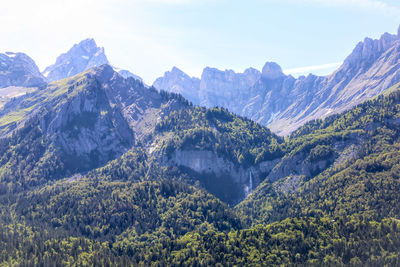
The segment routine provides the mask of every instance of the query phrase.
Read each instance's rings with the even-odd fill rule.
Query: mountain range
[[[110,64],[102,47],[98,47],[94,39],[88,38],[73,46],[70,50],[57,57],[56,61],[53,65],[49,66],[41,73],[34,60],[24,53],[14,53],[12,52],[0,53],[0,107],[10,100],[21,95],[31,92],[52,82],[73,76],[79,73],[104,64]],[[142,78],[126,70],[115,67],[112,68],[125,78],[131,77],[142,82]]]
[[[56,61],[53,65],[46,67],[42,74],[47,78],[47,81],[51,82],[62,79],[70,77],[89,69],[106,64],[110,64],[105,54],[103,47],[98,47],[94,39],[89,38],[84,40],[79,43],[74,45],[69,51],[57,57]],[[115,68],[115,70],[121,74],[124,78],[131,77],[143,81],[140,77],[126,70]]]
[[[72,77],[55,82],[43,88],[7,103],[0,112],[0,137],[19,136],[20,145],[25,143],[27,137],[32,144],[39,142],[41,148],[31,160],[35,166],[25,174],[42,173],[42,164],[48,168],[47,160],[56,161],[54,173],[47,170],[48,175],[41,177],[43,181],[84,172],[100,166],[122,155],[130,149],[139,145],[146,149],[150,156],[156,157],[161,165],[185,167],[196,173],[191,175],[203,180],[204,185],[212,191],[216,184],[210,181],[211,177],[200,177],[205,174],[210,175],[224,184],[226,188],[214,193],[229,203],[238,203],[249,191],[249,176],[252,172],[255,187],[262,180],[261,175],[274,166],[267,162],[263,162],[263,158],[276,157],[281,154],[277,148],[268,148],[271,142],[277,144],[283,141],[268,130],[245,119],[236,118],[224,110],[207,111],[206,109],[192,106],[179,95],[171,95],[157,92],[154,88],[147,88],[139,81],[133,78],[125,79],[108,65],[103,65]],[[250,129],[256,130],[259,135],[256,143],[252,133],[246,136],[243,132]],[[22,179],[21,183],[25,185],[25,177],[15,174],[11,171],[5,175]],[[232,146],[236,147],[238,154],[233,156],[228,154]],[[199,117],[194,121],[183,122],[185,116],[188,120],[194,116]],[[179,120],[179,124],[173,126],[171,120]],[[201,143],[193,145],[196,140]],[[267,151],[262,150],[261,146],[265,147]]]
[[[239,115],[247,117],[270,128],[274,132],[280,135],[288,135],[302,125],[311,120],[321,118],[344,111],[378,94],[384,90],[400,81],[399,64],[400,35],[384,33],[379,40],[366,39],[358,44],[351,54],[345,59],[343,64],[333,74],[326,76],[316,76],[312,74],[295,78],[290,75],[285,75],[278,64],[271,62],[267,62],[261,71],[250,68],[241,73],[236,73],[231,70],[222,71],[212,68],[204,68],[201,79],[191,78],[175,67],[154,82],[153,86],[166,91],[180,93],[193,103],[208,107],[218,106],[226,108]]]
[[[39,70],[35,62],[30,57],[23,53],[19,53],[7,52],[3,54],[0,53],[1,66],[0,81],[0,88],[11,86],[28,87],[36,87],[44,85],[47,83],[52,82],[73,76],[91,68],[106,64],[110,64],[105,54],[103,47],[98,47],[94,39],[88,38],[76,44],[65,53],[61,54],[53,65],[46,67],[42,73]],[[114,67],[113,68],[125,78],[132,77],[141,81],[143,80],[140,77],[127,70]]]
[[[165,73],[163,77],[156,79],[153,84],[156,89],[180,94],[194,104],[207,107],[223,107],[234,113],[251,119],[270,128],[273,132],[284,136],[289,134],[310,120],[324,118],[330,115],[342,112],[380,93],[400,81],[399,64],[399,35],[384,33],[378,41],[368,38],[358,44],[350,55],[345,59],[343,64],[333,74],[326,76],[316,76],[312,74],[295,78],[290,75],[285,75],[279,65],[273,62],[267,62],[261,71],[251,68],[247,69],[242,73],[236,73],[232,70],[222,71],[214,68],[206,67],[200,78],[191,77],[176,67]],[[67,52],[59,56],[53,65],[47,67],[41,74],[33,60],[24,54],[20,53],[15,54],[10,52],[2,55],[5,76],[0,82],[1,87],[15,86],[24,88],[41,86],[46,83],[70,77],[93,67],[110,64],[104,52],[104,48],[98,47],[94,39],[86,39],[75,45]],[[143,82],[140,77],[128,71],[113,67],[119,74],[126,78],[130,76]],[[25,73],[20,75],[21,70]]]
[[[400,82],[398,78],[398,35],[385,34],[378,40],[364,39],[337,71],[326,77],[309,76],[296,78],[284,74],[277,63],[267,62],[262,71],[250,68],[243,73],[206,68],[201,79],[192,78],[175,67],[149,87],[136,77],[109,65],[103,50],[91,39],[84,40],[62,55],[42,75],[30,58],[23,54],[6,53],[4,59],[7,65],[0,94],[5,96],[0,111],[0,265],[49,266],[320,266],[400,266],[400,194]],[[283,123],[278,135],[264,125],[277,125]],[[253,116],[264,116],[259,124]],[[39,83],[31,82],[33,77],[41,78]],[[254,115],[239,114],[241,109]],[[17,65],[20,72],[13,71]]]

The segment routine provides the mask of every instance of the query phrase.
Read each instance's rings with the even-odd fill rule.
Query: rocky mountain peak
[[[350,55],[345,59],[345,63],[351,66],[356,65],[354,66],[358,66],[361,64],[365,65],[365,63],[371,62],[375,60],[381,56],[387,50],[394,45],[394,43],[399,41],[399,35],[393,35],[388,33],[384,33],[380,38],[375,40],[370,38],[365,38],[364,41],[358,43]]]
[[[164,90],[169,91],[168,88],[163,88],[166,86],[162,86],[162,84],[175,82],[183,82],[187,81],[188,82],[192,82],[197,79],[193,78],[193,79],[188,75],[178,68],[174,66],[170,71],[165,72],[163,77],[156,79],[156,80],[153,85],[156,88],[160,90]]]
[[[178,68],[179,67],[174,66],[171,70],[171,73],[174,73],[186,76],[186,75],[183,71]]]
[[[199,100],[198,93],[200,86],[200,80],[196,78],[191,77],[178,68],[174,66],[170,71],[165,72],[163,77],[156,79],[153,85],[156,89],[180,94],[195,104],[199,104]]]
[[[205,67],[203,70],[202,74],[202,78],[205,77],[211,77],[217,75],[223,75],[224,71],[222,71],[216,68],[209,67]]]
[[[138,80],[143,83],[144,83],[142,78],[138,76],[127,70],[119,69],[114,67],[113,69],[118,72],[118,74],[125,78],[125,79],[130,78],[135,78],[133,79]]]
[[[251,68],[247,68],[244,72],[245,75],[248,75],[261,74],[260,71],[254,68],[250,67]]]
[[[82,41],[78,44],[73,45],[76,46],[81,47],[81,48],[86,50],[89,53],[96,50],[97,52],[98,48],[97,45],[94,39],[93,38],[89,38]]]
[[[248,69],[247,72],[243,73],[237,73],[234,71],[230,69],[224,70],[220,70],[216,68],[209,67],[205,67],[203,71],[201,78],[201,80],[206,83],[210,82],[217,83],[223,82],[221,83],[228,82],[236,82],[240,83],[239,79],[240,80],[248,76],[250,77],[253,76],[257,76],[256,72],[258,71],[254,69]]]
[[[75,45],[67,52],[61,55],[57,58],[56,63],[48,67],[44,70],[43,74],[50,82],[74,76],[75,75],[86,70],[105,64],[110,64],[107,58],[103,47],[98,47],[94,39],[92,38],[88,38]],[[142,78],[130,72],[130,71],[113,67],[115,71],[119,73],[122,77],[126,78],[131,77],[142,82],[143,82]]]
[[[281,68],[277,63],[273,62],[266,62],[262,70],[262,77],[266,79],[272,80],[280,78],[285,76]]]
[[[236,73],[230,70],[224,71],[208,67],[204,69],[201,79],[198,94],[186,95],[189,100],[207,107],[219,106],[268,126],[274,132],[285,135],[312,119],[322,118],[348,109],[400,82],[400,27],[398,35],[385,33],[377,40],[366,38],[357,45],[338,70],[328,76],[319,76],[311,75],[298,77],[286,76],[279,65],[273,62],[267,62],[261,72],[250,68],[241,73]],[[191,90],[181,83],[175,83],[172,79],[168,84],[168,88],[178,88],[182,93]]]
[[[380,39],[373,41],[378,43],[378,51],[381,52],[390,48],[393,44],[399,40],[398,36],[394,34],[392,34],[385,32],[385,33],[381,35]]]
[[[261,76],[261,72],[258,70],[254,68],[247,68],[244,72],[243,74],[247,79],[251,85],[255,84],[260,78]]]
[[[96,67],[95,67],[88,71],[89,76],[92,76],[101,82],[105,82],[111,80],[111,79],[116,73],[113,68],[109,65],[107,64],[103,64],[103,65]]]
[[[6,52],[3,54],[0,53],[0,88],[3,87],[14,86],[33,87],[40,86],[46,84],[45,80],[34,61],[30,57],[23,53]]]
[[[43,74],[49,81],[53,81],[73,76],[81,72],[91,68],[105,64],[110,64],[104,52],[104,48],[98,47],[94,39],[85,39],[79,43],[74,45],[68,52],[61,55],[56,59],[56,63],[46,68]]]

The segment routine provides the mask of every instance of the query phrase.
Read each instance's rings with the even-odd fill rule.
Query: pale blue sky
[[[2,2],[0,17],[1,51],[20,51],[29,54],[37,63],[41,69],[54,62],[56,57],[67,50],[75,43],[88,37],[93,37],[99,45],[105,47],[107,56],[113,65],[130,70],[145,79],[146,83],[150,84],[174,65],[193,76],[200,76],[202,69],[206,66],[242,71],[248,67],[262,68],[266,61],[274,61],[281,65],[284,70],[298,69],[320,74],[328,74],[350,53],[356,44],[367,36],[377,38],[385,32],[396,33],[400,20],[400,1],[388,0],[250,0],[246,1],[226,0],[84,0],[14,0]]]

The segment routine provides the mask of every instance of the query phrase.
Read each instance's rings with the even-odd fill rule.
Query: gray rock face
[[[56,63],[48,67],[43,71],[43,75],[51,82],[62,79],[70,77],[87,70],[96,67],[106,64],[110,64],[105,54],[103,47],[98,47],[94,39],[86,39],[77,44],[76,44],[67,52],[61,55],[56,59]],[[119,73],[122,77],[126,78],[131,77],[138,80],[143,81],[140,77],[130,72],[130,71],[117,68],[114,67],[114,70]]]
[[[163,77],[159,78],[154,82],[153,86],[159,90],[163,90],[180,94],[196,105],[200,105],[208,107],[219,106],[226,107],[233,112],[240,112],[240,105],[237,101],[240,101],[239,94],[243,93],[242,90],[250,87],[261,77],[261,73],[259,71],[252,68],[247,69],[244,73],[236,73],[231,70],[221,71],[214,68],[204,68],[201,79],[196,78],[192,78],[177,68],[175,67],[170,71],[165,73]],[[234,97],[236,101],[232,101]]]
[[[293,101],[290,106],[285,107],[284,111],[269,124],[270,129],[281,134],[287,134],[291,132],[308,121],[314,119],[321,118],[350,109],[352,107],[378,94],[392,86],[400,82],[400,37],[386,33],[378,40],[374,40],[366,38],[364,42],[359,43],[351,54],[346,59],[341,67],[331,75],[324,77],[309,77],[307,91],[301,89],[299,93],[288,96]],[[298,84],[298,86],[304,86],[304,81]]]
[[[108,100],[105,92],[95,82],[81,93],[77,94],[53,111],[51,115],[44,117],[41,124],[47,136],[55,146],[62,149],[64,155],[68,155],[65,159],[65,164],[72,169],[82,170],[90,169],[113,159],[129,149],[134,144],[134,137],[132,132],[121,113],[118,109],[113,108]]]
[[[32,123],[36,125],[39,121],[42,136],[47,148],[46,153],[62,160],[63,165],[71,173],[85,171],[97,167],[121,155],[133,146],[135,142],[145,138],[147,134],[152,133],[157,122],[162,114],[166,114],[174,105],[173,100],[164,99],[155,89],[145,87],[142,82],[131,78],[125,79],[108,65],[102,65],[77,76],[61,81],[48,84],[46,88],[35,91],[29,95],[20,97],[0,110],[0,118],[9,118],[2,121],[11,121],[0,126],[0,138],[8,136],[17,130]],[[24,115],[18,119],[12,116],[16,111]]]
[[[254,69],[248,69],[243,73],[236,73],[231,70],[221,71],[214,68],[204,68],[201,79],[199,96],[201,105],[208,107],[218,106],[227,108],[234,113],[238,113],[239,111],[238,107],[243,105],[242,101],[243,97],[240,97],[245,89],[251,87],[261,76],[260,72]]]
[[[87,39],[82,41],[78,44],[75,44],[68,52],[61,55],[56,59],[56,63],[48,67],[44,70],[43,74],[50,82],[73,76],[88,69],[105,64],[109,63],[107,58],[104,52],[104,48],[98,47],[93,39]]]
[[[264,66],[262,70],[262,76],[264,79],[271,80],[275,80],[285,76],[283,73],[281,68],[277,63],[273,62],[267,62]]]
[[[192,78],[176,67],[173,67],[171,71],[165,72],[164,76],[156,79],[153,85],[156,89],[180,94],[184,97],[189,100],[194,104],[199,105],[200,103],[199,96],[200,84],[200,80],[196,78]]]
[[[273,131],[281,135],[287,135],[310,120],[324,117],[344,111],[378,94],[392,86],[400,82],[400,36],[386,33],[378,40],[366,39],[358,44],[353,51],[345,60],[342,66],[331,75],[322,77],[313,75],[303,76],[296,79],[283,73],[281,68],[277,63],[267,62],[261,72],[253,69],[246,70],[243,74],[209,68],[204,69],[201,79],[199,89],[194,90],[185,83],[178,83],[176,79],[171,79],[167,75],[162,78],[163,82],[157,84],[156,88],[171,91],[179,84],[179,91],[175,90],[193,102],[207,107],[218,106],[224,107],[235,113],[252,119],[268,127]]]
[[[143,79],[140,77],[127,70],[120,69],[116,68],[114,68],[115,71],[124,78],[126,79],[127,78],[132,78],[140,81],[143,82]]]
[[[251,191],[257,187],[272,170],[275,165],[279,162],[279,159],[271,161],[260,162],[256,165],[249,168],[237,167],[230,161],[218,155],[211,151],[187,150],[176,150],[170,159],[164,158],[162,164],[173,166],[181,166],[189,168],[197,173],[209,176],[215,175],[216,179],[223,177],[230,177],[224,183],[227,189],[237,191],[237,200],[243,200]],[[224,191],[224,189],[220,188],[219,193]],[[250,176],[251,175],[252,180],[250,183]]]
[[[23,53],[17,53],[7,52],[4,54],[0,54],[0,88],[12,86],[30,87],[34,87],[41,86],[46,84],[45,79],[40,72],[34,61],[30,57]]]
[[[126,79],[113,70],[110,66],[104,65],[93,70],[89,75],[94,75],[96,78],[102,85],[106,93],[109,100],[115,108],[118,108],[132,130],[136,139],[140,140],[145,139],[147,135],[152,133],[158,121],[161,120],[162,116],[168,115],[173,110],[181,108],[176,102],[176,100],[167,101],[155,90],[151,88],[147,88],[143,83],[138,80],[132,79]]]

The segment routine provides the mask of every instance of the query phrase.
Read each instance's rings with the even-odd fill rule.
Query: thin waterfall
[[[252,173],[250,170],[249,179],[249,192],[251,193],[253,189],[253,180]]]
[[[247,186],[245,183],[244,188],[244,189],[245,197],[246,197],[252,192],[253,188],[253,175],[251,171],[249,171],[249,182]]]

